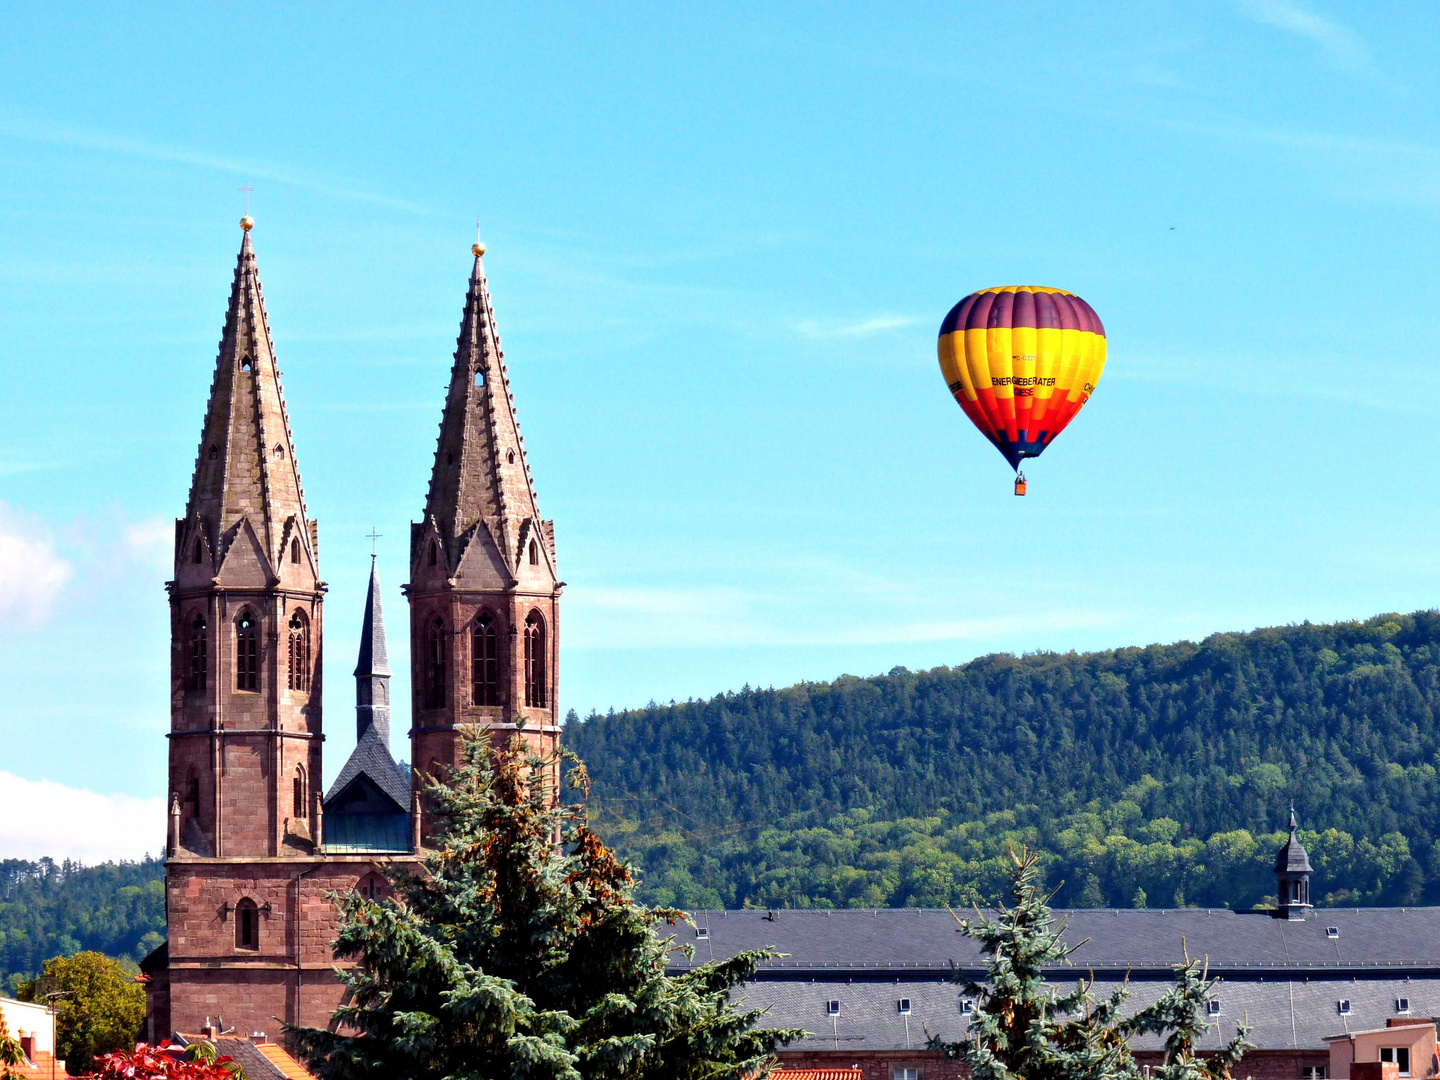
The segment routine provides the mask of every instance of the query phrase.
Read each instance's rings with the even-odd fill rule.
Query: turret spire
[[[251,219],[242,219],[243,235],[215,369],[200,447],[187,505],[187,531],[199,530],[210,564],[216,569],[238,534],[240,521],[247,520],[276,577],[283,550],[295,543],[310,556],[306,561],[314,568],[314,539],[308,517],[251,237]]]
[[[1290,809],[1288,829],[1288,840],[1277,855],[1274,869],[1277,880],[1277,917],[1298,920],[1305,918],[1305,911],[1312,906],[1309,900],[1309,880],[1313,871],[1306,851],[1297,838],[1298,824],[1293,803]]]
[[[390,703],[389,696],[390,675],[381,603],[381,593],[375,557],[372,554],[372,567],[364,612],[357,666],[354,673],[356,679],[357,741],[372,728],[388,748]]]

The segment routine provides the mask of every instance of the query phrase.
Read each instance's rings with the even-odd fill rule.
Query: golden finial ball
[[[484,243],[478,241],[472,245],[472,254],[477,257],[483,256],[486,250]]]
[[[253,219],[247,214],[240,219],[240,225],[242,229],[247,232],[253,228],[254,223]]]

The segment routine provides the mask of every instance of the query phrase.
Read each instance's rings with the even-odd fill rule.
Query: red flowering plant
[[[85,1080],[244,1080],[244,1073],[231,1057],[216,1054],[213,1044],[197,1043],[187,1048],[167,1043],[157,1047],[140,1042],[132,1051],[118,1051],[98,1057],[94,1071],[86,1075]]]

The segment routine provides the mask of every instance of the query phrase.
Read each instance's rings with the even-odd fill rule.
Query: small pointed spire
[[[1295,835],[1298,827],[1296,813],[1293,803],[1290,808],[1289,821],[1289,832],[1292,837]]]
[[[357,681],[357,740],[372,728],[388,748],[390,703],[389,694],[389,670],[376,556],[372,554],[372,566],[363,618],[359,654],[354,674]]]

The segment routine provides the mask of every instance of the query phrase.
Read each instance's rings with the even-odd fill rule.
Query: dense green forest
[[[1006,845],[1023,843],[1043,850],[1058,905],[1083,906],[1256,905],[1275,890],[1270,868],[1292,800],[1317,871],[1312,895],[1328,905],[1440,903],[1440,725],[1440,612],[1332,625],[1304,625],[1213,635],[1203,641],[1087,654],[991,655],[959,667],[726,694],[701,700],[568,720],[564,739],[589,767],[595,813],[608,837],[644,872],[647,897],[684,906],[933,905],[992,898],[999,888]]]
[[[148,858],[140,862],[107,863],[91,867],[45,859],[36,862],[14,859],[0,860],[0,992],[13,995],[20,980],[38,975],[46,959],[91,950],[136,962],[163,941],[164,921],[163,861]]]
[[[684,906],[935,905],[993,899],[1002,887],[1006,847],[1023,844],[1042,851],[1059,906],[1250,906],[1265,902],[1274,887],[1270,869],[1290,803],[1297,807],[1316,873],[1311,896],[1328,905],[1440,903],[1440,611],[1333,625],[1303,625],[1212,636],[1202,641],[1088,654],[991,655],[959,667],[724,694],[715,698],[567,720],[564,740],[588,764],[593,809],[605,835],[643,871],[645,898]],[[46,958],[88,948],[137,961],[162,939],[164,897],[158,860],[97,866],[0,861],[0,989],[38,971]]]

